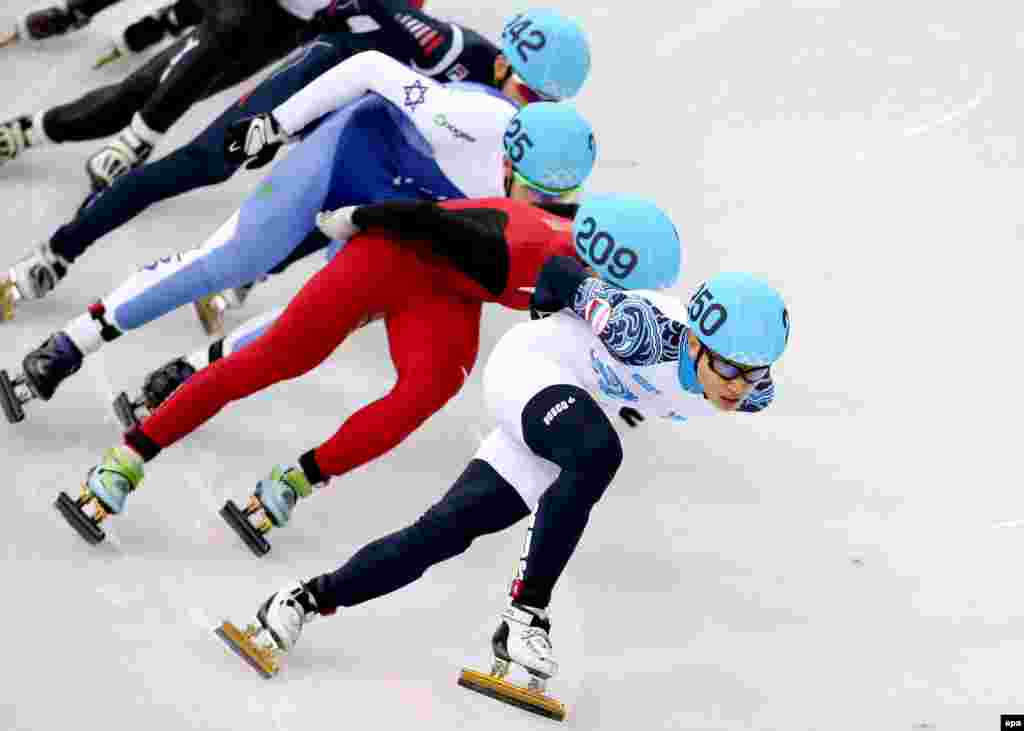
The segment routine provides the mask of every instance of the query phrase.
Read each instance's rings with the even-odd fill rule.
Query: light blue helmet
[[[576,21],[550,9],[534,9],[516,15],[506,23],[501,35],[502,52],[514,70],[531,89],[553,100],[561,100],[573,97],[578,93],[588,76],[591,64],[589,43],[581,27]]]
[[[781,356],[788,340],[790,326],[787,308],[779,292],[765,282],[747,273],[721,273],[704,282],[690,300],[687,316],[689,324],[698,340],[715,353],[737,364],[751,366],[768,366]]]
[[[538,102],[525,106],[509,121],[503,140],[504,149],[516,172],[532,185],[553,193],[572,190],[582,185],[592,172],[596,156],[596,149],[592,127],[570,103]]]
[[[652,201],[642,198],[613,194],[589,195],[581,204],[574,219],[573,234],[578,256],[598,273],[601,278],[625,289],[663,289],[672,286],[679,277],[682,264],[682,245],[676,228],[667,214]]]

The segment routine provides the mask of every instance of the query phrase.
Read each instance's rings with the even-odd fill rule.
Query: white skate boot
[[[524,668],[531,676],[530,689],[543,692],[547,680],[557,673],[558,665],[554,658],[552,646],[549,638],[550,622],[547,611],[513,603],[501,614],[501,622],[492,639],[492,646],[495,656],[495,669],[503,669],[507,675],[509,663],[514,663]]]
[[[226,620],[215,632],[232,650],[263,676],[269,678],[279,672],[281,659],[292,650],[300,637],[303,627],[318,615],[319,611],[314,597],[300,582],[296,582],[269,597],[258,610],[255,623],[249,625],[243,632]]]
[[[27,255],[4,274],[0,274],[0,319],[6,321],[13,318],[16,303],[21,299],[29,300],[40,299],[53,290],[58,282],[65,276],[70,265],[66,260],[52,252],[48,243],[44,243]]]
[[[23,116],[0,124],[0,165],[14,159],[24,150],[32,146],[31,132],[33,123],[32,118]]]
[[[110,186],[117,178],[142,165],[153,151],[153,145],[145,140],[130,127],[124,130],[111,142],[88,159],[86,169],[94,191],[100,191]]]
[[[489,676],[466,668],[461,673],[459,685],[529,711],[558,720],[564,720],[566,710],[562,704],[544,694],[548,680],[556,674],[558,669],[549,636],[550,626],[547,610],[530,607],[512,602],[500,616],[500,624],[492,639],[493,663]],[[530,679],[526,689],[505,681],[513,663],[527,670]]]

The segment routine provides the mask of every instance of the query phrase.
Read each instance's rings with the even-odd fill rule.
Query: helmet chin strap
[[[701,344],[701,349],[696,358],[692,360],[689,356],[687,347],[688,337],[688,332],[683,335],[680,347],[680,365],[679,374],[680,382],[684,389],[691,393],[700,394],[704,394],[704,388],[700,383],[697,374],[697,370],[700,358],[704,351],[703,344]]]

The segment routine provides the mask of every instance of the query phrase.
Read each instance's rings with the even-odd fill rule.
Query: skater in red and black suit
[[[99,518],[122,511],[126,497],[141,481],[144,464],[206,422],[225,406],[283,380],[295,378],[318,366],[353,332],[374,319],[384,319],[397,378],[393,390],[351,415],[333,437],[289,465],[279,466],[256,486],[254,506],[258,505],[263,530],[288,523],[294,503],[321,485],[393,449],[459,391],[477,358],[482,305],[489,301],[520,310],[528,309],[533,286],[546,259],[574,254],[571,235],[574,198],[594,165],[594,148],[591,128],[570,105],[548,104],[527,106],[508,126],[517,133],[506,137],[508,155],[504,172],[508,197],[435,203],[400,201],[339,210],[318,219],[321,228],[336,238],[349,239],[323,270],[312,277],[268,329],[256,339],[191,376],[144,423],[125,434],[125,447],[114,447],[90,474],[78,507],[64,513],[86,539],[102,540],[94,513],[92,524],[85,515],[90,506],[100,509]],[[249,545],[259,553],[270,549],[258,532]],[[569,187],[554,189],[534,180],[567,182]],[[518,135],[529,133],[533,146],[517,145]],[[542,168],[526,164],[527,159],[544,161]],[[234,525],[244,535],[248,529]]]

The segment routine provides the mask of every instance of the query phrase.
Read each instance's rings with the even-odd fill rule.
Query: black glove
[[[619,412],[620,417],[626,422],[628,426],[635,428],[639,423],[644,421],[645,417],[638,411],[630,407],[622,407]]]
[[[588,278],[582,265],[575,257],[565,256],[555,256],[549,258],[545,263],[537,280],[535,289],[531,296],[530,308],[533,319],[541,319],[572,305],[577,289]]]
[[[287,135],[282,130],[280,125],[270,112],[240,119],[229,126],[225,134],[224,151],[226,160],[237,165],[247,162],[246,169],[254,169],[264,166],[274,158],[277,152],[287,139]]]

